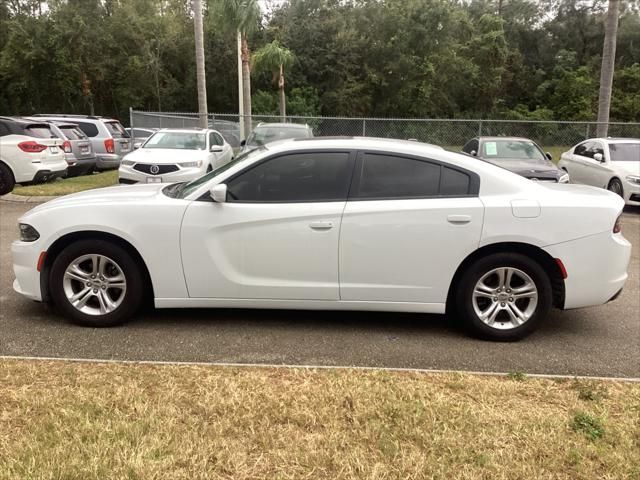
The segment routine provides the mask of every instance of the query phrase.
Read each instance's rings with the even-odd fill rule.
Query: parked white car
[[[343,310],[442,313],[455,311],[474,334],[498,340],[513,340],[528,334],[545,318],[551,306],[567,309],[603,304],[616,297],[626,282],[631,246],[620,232],[619,217],[624,205],[620,196],[592,187],[531,181],[492,164],[416,142],[357,138],[289,140],[260,147],[189,183],[106,188],[69,195],[34,208],[19,219],[21,239],[12,244],[15,276],[14,289],[31,300],[52,300],[67,317],[82,325],[109,326],[123,323],[135,313],[146,295],[153,297],[157,308],[193,307]]]
[[[168,183],[192,180],[231,161],[233,157],[233,150],[218,131],[208,129],[190,128],[192,129],[162,129],[152,134],[141,147],[125,156],[121,163],[119,170],[119,183],[131,184],[140,182],[147,183]]]
[[[67,174],[67,164],[63,147],[63,140],[58,139],[46,122],[32,121],[8,117],[0,117],[0,195],[11,192],[16,184],[47,181]]]
[[[626,204],[633,205],[640,205],[640,139],[622,138],[593,138],[580,143],[562,154],[558,166],[569,173],[572,183],[579,183],[608,189],[624,198]]]

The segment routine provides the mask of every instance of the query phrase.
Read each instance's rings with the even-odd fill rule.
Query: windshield
[[[534,142],[523,140],[491,140],[483,142],[482,147],[481,157],[488,160],[497,159],[520,159],[537,161],[543,163],[548,163],[548,161],[538,146]]]
[[[120,123],[116,121],[109,121],[104,123],[110,134],[115,138],[130,138],[129,135]]]
[[[640,142],[636,143],[613,143],[609,144],[609,152],[610,150],[611,161],[633,161],[640,162]]]
[[[157,132],[152,135],[142,147],[145,149],[167,149],[190,150],[206,150],[206,137],[204,133],[188,132],[166,132]]]
[[[306,138],[311,137],[307,128],[283,127],[257,127],[247,140],[247,145],[252,146],[257,146],[276,141],[293,138]]]
[[[202,185],[220,174],[241,162],[247,161],[252,159],[256,156],[261,154],[267,149],[264,147],[260,147],[240,155],[230,162],[188,183],[180,183],[169,185],[164,191],[164,193],[173,198],[185,198]]]

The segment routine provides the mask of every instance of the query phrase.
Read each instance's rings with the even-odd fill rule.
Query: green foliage
[[[205,45],[209,111],[236,112],[237,106],[236,30],[243,30],[256,53],[252,78],[255,113],[275,113],[272,74],[278,63],[270,53],[290,52],[280,59],[286,68],[286,90],[289,115],[311,114],[389,117],[498,117],[520,119],[591,120],[595,118],[607,0],[470,0],[466,2],[437,0],[293,0],[279,3],[262,19],[255,0],[206,0]],[[185,0],[13,0],[0,3],[0,114],[27,114],[38,112],[96,113],[128,118],[128,108],[175,111],[195,111],[197,106],[191,3]],[[625,2],[621,11],[611,113],[613,121],[640,121],[640,12],[633,2]]]
[[[571,423],[571,428],[576,432],[580,432],[587,436],[591,440],[595,440],[601,438],[605,432],[602,422],[598,417],[582,412],[576,412]]]

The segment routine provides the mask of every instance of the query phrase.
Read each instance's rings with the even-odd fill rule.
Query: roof
[[[446,152],[443,148],[439,146],[410,140],[391,139],[370,137],[314,137],[302,139],[285,139],[269,143],[265,145],[267,149],[275,151],[291,149],[292,146],[297,145],[301,149],[312,149],[316,148],[321,149],[329,148],[344,149],[367,149],[388,150],[394,152],[412,154],[410,153],[422,154],[433,152]]]
[[[310,127],[306,124],[288,123],[259,123],[255,128],[269,127],[284,128],[302,128],[307,129]]]
[[[529,138],[524,137],[508,136],[479,136],[477,137],[473,137],[478,139],[479,140],[484,141],[488,140],[490,141],[501,140],[522,141],[526,141],[533,142],[533,140]]]
[[[0,119],[22,124],[36,124],[47,125],[48,122],[42,120],[16,117],[0,116]]]
[[[614,142],[631,143],[635,143],[640,142],[640,138],[620,137],[603,137],[599,138],[591,138],[587,140],[597,140],[609,142],[616,141]]]

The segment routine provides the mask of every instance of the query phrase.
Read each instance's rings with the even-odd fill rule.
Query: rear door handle
[[[314,221],[316,222],[311,222],[309,225],[311,229],[316,230],[328,230],[332,228],[333,228],[333,222],[329,221]]]
[[[450,215],[446,218],[448,222],[454,224],[465,224],[470,222],[471,220],[471,216],[469,215]]]

